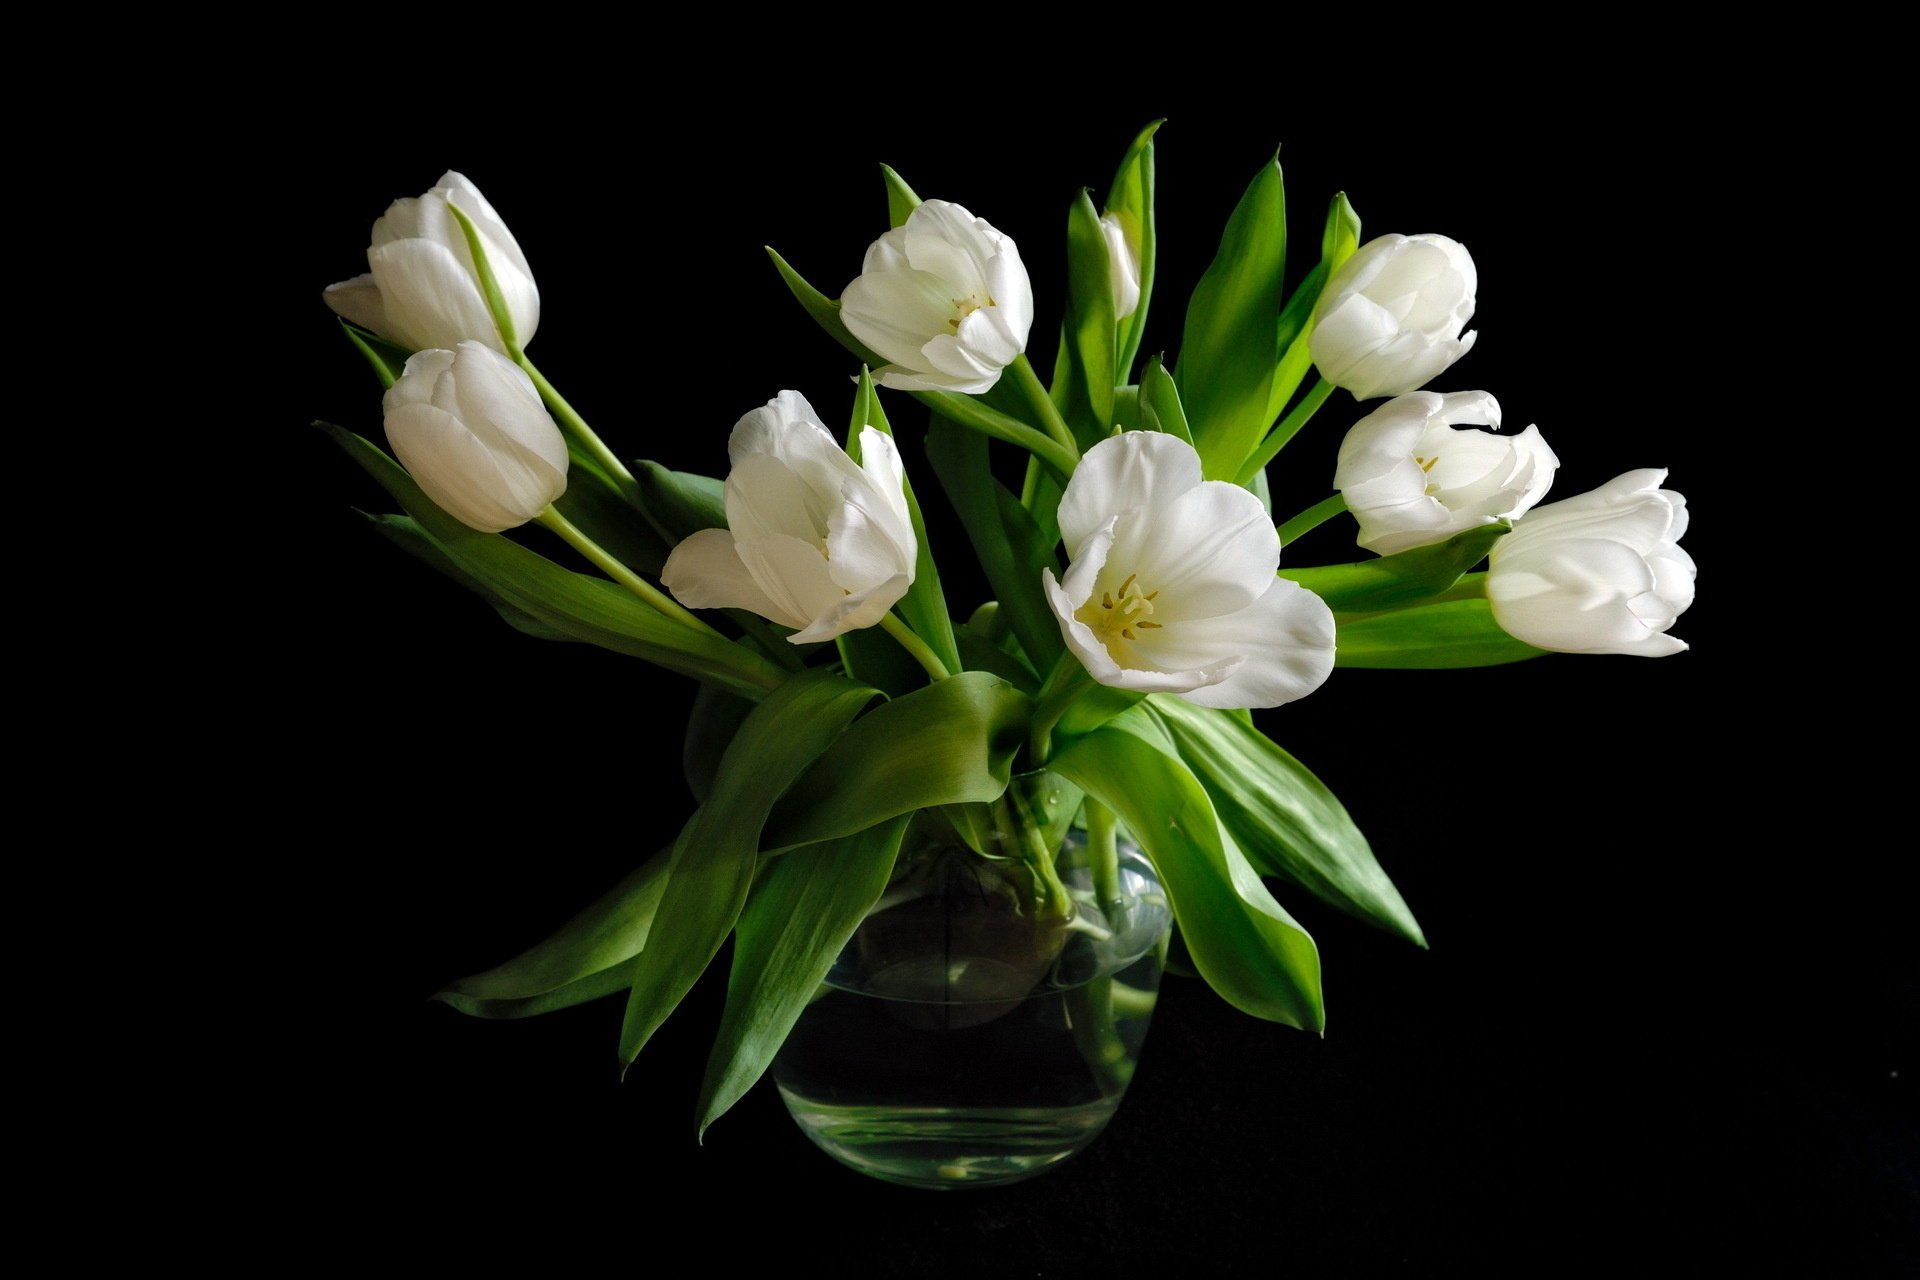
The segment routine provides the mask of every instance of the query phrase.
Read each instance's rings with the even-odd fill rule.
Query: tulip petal
[[[381,336],[387,336],[387,321],[383,302],[372,273],[368,272],[344,281],[328,286],[323,293],[323,299],[335,313],[350,323]]]
[[[453,368],[459,418],[484,439],[490,437],[502,449],[531,455],[553,471],[565,472],[570,464],[565,440],[554,424],[529,376],[520,367],[485,345],[470,341],[459,344]]]
[[[691,608],[740,608],[791,626],[803,625],[806,620],[782,616],[773,601],[749,573],[737,550],[734,534],[726,529],[705,529],[692,534],[675,546],[661,572],[661,581],[681,603]]]
[[[1162,508],[1203,482],[1200,459],[1191,445],[1168,433],[1131,431],[1102,441],[1085,453],[1066,488],[1058,508],[1059,527],[1070,556],[1076,560],[1081,556],[1080,544],[1116,514],[1135,507]]]
[[[1158,593],[1154,620],[1165,624],[1234,613],[1245,608],[1269,591],[1279,564],[1280,544],[1270,515],[1251,491],[1230,483],[1209,480],[1163,503],[1135,508],[1120,521],[1108,563],[1108,577],[1137,573],[1141,590]]]
[[[380,290],[392,339],[413,349],[452,348],[465,339],[480,340],[499,351],[503,349],[485,301],[461,259],[445,245],[425,238],[398,239],[368,250],[371,273]]]
[[[1180,693],[1224,679],[1238,666],[1238,660],[1231,660],[1213,669],[1190,671],[1165,671],[1121,666],[1090,628],[1074,616],[1079,606],[1049,570],[1043,570],[1043,585],[1052,608],[1060,621],[1063,636],[1068,646],[1093,678],[1102,685],[1148,693],[1159,692]]]
[[[734,465],[724,484],[728,525],[744,542],[771,536],[781,536],[806,542],[818,555],[829,532],[829,521],[835,509],[801,480],[787,464],[776,457],[762,454],[747,456]]]
[[[865,273],[847,285],[841,299],[841,318],[851,333],[873,351],[894,363],[917,369],[921,348],[936,334],[950,332],[948,323],[956,318],[956,295],[946,282],[926,272],[908,269]]]
[[[773,620],[804,630],[843,602],[847,593],[832,580],[826,556],[816,543],[785,535],[749,536],[735,525],[736,545],[740,558],[774,606]]]
[[[523,504],[502,500],[502,493],[520,493],[525,486],[507,481],[496,455],[474,436],[455,416],[431,404],[414,402],[391,407],[385,417],[386,434],[395,456],[432,501],[444,511],[481,532],[499,532],[525,524],[551,501],[542,502],[530,512]]]
[[[850,631],[867,628],[877,624],[904,595],[911,584],[910,575],[898,574],[863,591],[849,594],[823,612],[809,625],[789,638],[796,644],[826,641]]]
[[[1334,666],[1335,626],[1331,610],[1317,595],[1287,580],[1276,578],[1268,591],[1248,607],[1233,614],[1190,620],[1142,634],[1134,648],[1161,667],[1201,667],[1234,664],[1219,680],[1181,692],[1186,701],[1214,708],[1256,708],[1277,706],[1307,696],[1323,684]]]

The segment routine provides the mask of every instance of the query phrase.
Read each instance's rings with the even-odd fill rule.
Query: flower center
[[[1097,600],[1091,599],[1077,611],[1076,618],[1108,639],[1116,634],[1127,640],[1136,640],[1140,629],[1160,629],[1164,624],[1150,620],[1155,611],[1152,601],[1160,594],[1158,590],[1143,594],[1137,583],[1138,574],[1128,575],[1118,592],[1101,591]]]
[[[989,294],[983,303],[977,296],[970,295],[965,298],[951,299],[955,313],[947,322],[950,328],[957,332],[966,317],[983,307],[990,307],[998,304]]]
[[[1430,475],[1434,467],[1439,460],[1438,456],[1428,457],[1421,457],[1416,455],[1414,459],[1424,473]],[[1438,485],[1430,482],[1425,486],[1424,493],[1429,496],[1433,495],[1438,490]]]

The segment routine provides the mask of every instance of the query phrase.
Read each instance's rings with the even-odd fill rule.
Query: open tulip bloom
[[[494,208],[458,173],[375,223],[366,273],[326,294],[384,387],[385,447],[339,427],[325,428],[403,509],[373,527],[468,588],[529,637],[584,641],[685,674],[704,686],[688,725],[689,782],[704,801],[680,839],[526,957],[448,986],[440,998],[475,1015],[516,1017],[626,990],[620,1057],[631,1062],[749,911],[763,924],[737,937],[728,1004],[700,1112],[709,1124],[758,1077],[885,882],[910,821],[1007,823],[1009,785],[1051,775],[1079,808],[1097,885],[1123,830],[1156,866],[1197,972],[1239,1009],[1316,1031],[1324,1025],[1318,952],[1267,891],[1263,874],[1419,943],[1421,931],[1345,809],[1246,715],[1312,695],[1339,697],[1339,668],[1486,667],[1563,652],[1665,656],[1686,647],[1668,632],[1694,598],[1684,501],[1657,470],[1633,471],[1593,492],[1542,505],[1560,462],[1537,428],[1501,435],[1501,407],[1487,392],[1422,390],[1469,352],[1478,275],[1464,247],[1441,235],[1360,237],[1360,219],[1344,194],[1331,201],[1304,284],[1283,290],[1285,201],[1277,161],[1256,172],[1188,306],[1176,359],[1140,355],[1155,288],[1154,128],[1129,147],[1103,203],[1084,193],[1068,208],[1068,287],[1038,332],[1061,335],[1049,386],[1027,355],[1038,303],[1014,239],[957,203],[921,199],[886,169],[888,221],[837,300],[774,254],[787,288],[846,353],[816,352],[825,370],[853,377],[852,412],[830,424],[801,395],[730,384],[743,418],[711,423],[712,477],[621,456],[525,358],[540,306],[526,257]],[[1280,521],[1266,507],[1263,470],[1339,388],[1387,400],[1350,426],[1327,497]],[[1075,908],[1053,865],[1070,822],[1055,823],[1002,870],[1036,918],[1071,918]],[[1296,539],[1350,513],[1358,546],[1344,564],[1299,564]],[[832,920],[754,904],[803,880],[853,897]],[[971,552],[995,598],[955,601],[941,585],[941,560]],[[924,507],[939,495],[966,535],[931,544]],[[1017,492],[992,465],[994,450],[1014,450],[1028,470]],[[791,876],[765,870],[799,847],[826,851]],[[855,263],[820,261],[825,278],[847,280]]]

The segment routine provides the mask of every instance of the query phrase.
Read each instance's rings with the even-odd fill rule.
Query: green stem
[[[1278,535],[1283,549],[1305,534],[1323,523],[1347,510],[1347,505],[1343,494],[1336,494],[1300,512],[1278,527]]]
[[[1057,442],[1067,449],[1077,449],[1073,435],[1027,357],[1023,352],[1009,366],[1023,394],[1033,407],[1047,433]]]
[[[1088,827],[1088,853],[1091,875],[1097,899],[1103,914],[1108,906],[1120,899],[1120,886],[1117,843],[1117,820],[1112,810],[1089,797],[1084,804]]]
[[[880,620],[881,627],[897,640],[919,663],[931,678],[936,682],[947,678],[952,674],[933,650],[896,615],[890,612]]]
[[[1114,981],[1111,988],[1112,1006],[1116,1013],[1136,1018],[1148,1016],[1154,1009],[1157,999],[1156,993],[1142,990]]]
[[[1335,390],[1334,386],[1323,377],[1317,381],[1302,399],[1274,428],[1243,466],[1235,481],[1242,485],[1250,484],[1253,479],[1313,416]]]
[[[722,639],[726,638],[646,581],[602,548],[551,506],[535,519],[553,531],[609,576],[665,616],[690,627]]]
[[[1032,880],[1038,907],[1064,920],[1071,920],[1077,911],[1071,896],[1058,871],[1054,850],[1047,846],[1039,816],[1029,811],[1015,791],[1010,790],[995,801],[997,823],[1006,836],[1011,852],[1027,869]]]
[[[1048,435],[969,396],[946,392],[913,392],[915,398],[954,423],[1023,448],[1038,458],[1058,475],[1063,484],[1072,474],[1079,460],[1078,450],[1063,445]]]
[[[638,484],[631,472],[551,383],[524,354],[517,355],[518,364],[528,375],[557,420],[608,473],[630,500],[638,505]]]
[[[1096,683],[1077,659],[1069,652],[1061,655],[1038,698],[1030,733],[1031,768],[1044,766],[1050,756],[1052,731],[1074,701]]]

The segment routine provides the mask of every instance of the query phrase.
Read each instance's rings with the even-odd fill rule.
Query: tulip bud
[[[795,630],[793,644],[822,641],[879,623],[914,581],[918,545],[904,493],[904,467],[891,437],[868,426],[860,434],[863,462],[857,464],[839,447],[803,395],[789,390],[738,421],[728,442],[732,466],[724,487],[728,529],[703,529],[678,544],[665,565],[660,579],[680,602],[694,608],[744,608]]]
[[[1363,400],[1417,390],[1464,355],[1472,347],[1476,334],[1461,334],[1474,311],[1477,276],[1471,256],[1461,244],[1444,236],[1389,234],[1360,247],[1328,283],[1317,306],[1309,353],[1323,378]]]
[[[1513,438],[1455,428],[1463,424],[1500,428],[1501,416],[1498,400],[1484,392],[1435,393],[1422,391],[1394,398],[1355,424],[1341,445],[1334,483],[1360,526],[1358,544],[1383,555],[1436,543],[1464,530],[1524,514],[1546,494],[1559,462],[1533,425]]]
[[[329,287],[322,297],[343,318],[410,350],[450,349],[468,340],[504,350],[463,230],[448,206],[457,207],[475,226],[512,321],[516,343],[524,349],[539,324],[539,293],[523,252],[495,210],[467,178],[449,170],[437,186],[416,199],[397,199],[373,225],[368,273]]]
[[[1678,543],[1689,525],[1685,499],[1677,492],[1660,488],[1667,471],[1650,469],[1626,473],[1596,490],[1533,510],[1492,547],[1486,591],[1495,620],[1511,635],[1538,648],[1567,652],[1663,656],[1686,650],[1687,644],[1665,633],[1694,600],[1695,564]]]
[[[384,395],[385,431],[394,454],[430,499],[447,513],[481,532],[497,532],[523,525],[541,514],[566,491],[569,460],[566,442],[527,375],[502,354],[470,340],[454,350],[424,350],[409,358],[402,375]]]
[[[1120,215],[1113,212],[1102,214],[1101,225],[1108,247],[1115,319],[1124,319],[1138,308],[1141,292],[1141,262],[1136,239],[1130,238]]]
[[[982,393],[995,386],[1004,367],[1024,352],[1033,315],[1032,286],[1014,241],[957,204],[931,199],[916,206],[903,225],[887,232],[868,249],[860,276],[845,288],[839,316],[853,336],[890,363],[873,372],[877,383],[901,390]]]

